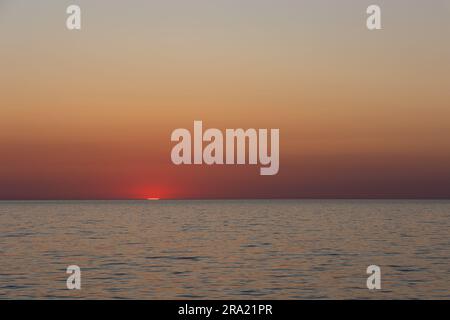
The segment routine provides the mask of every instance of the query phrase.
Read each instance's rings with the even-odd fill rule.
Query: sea
[[[143,201],[0,201],[0,299],[450,299],[450,201],[439,200],[172,200]],[[67,286],[67,268],[74,265],[80,268],[80,290],[69,290]],[[367,268],[374,265],[380,268],[380,289],[369,289]]]

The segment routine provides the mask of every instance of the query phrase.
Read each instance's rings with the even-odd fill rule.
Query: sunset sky
[[[173,198],[450,198],[450,0],[392,0],[388,1],[342,0],[260,0],[56,1],[0,0],[0,199],[140,199],[150,197]],[[205,128],[280,128],[280,170],[276,176],[259,176],[259,166],[177,166],[171,163],[171,132],[178,128],[192,129],[194,120],[202,120]],[[367,6],[375,3],[381,5],[383,30],[367,31],[365,23]],[[77,3],[82,8],[82,31],[66,30],[66,6]]]

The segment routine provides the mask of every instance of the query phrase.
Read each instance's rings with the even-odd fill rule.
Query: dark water
[[[140,298],[144,299],[219,298],[238,299],[395,298],[450,299],[450,201],[309,201],[115,201],[81,202],[0,202],[0,298]],[[366,286],[366,267],[373,264],[380,266],[382,275],[382,290],[370,292]],[[81,267],[82,290],[67,290],[66,285],[66,267],[74,264]]]

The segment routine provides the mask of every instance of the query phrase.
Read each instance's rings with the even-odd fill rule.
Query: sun
[[[157,197],[148,197],[150,198],[146,198],[146,200],[154,201],[159,200],[161,199]]]

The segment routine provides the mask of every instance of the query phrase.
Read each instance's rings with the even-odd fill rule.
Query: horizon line
[[[278,197],[274,198],[161,198],[157,199],[139,198],[83,198],[49,199],[0,199],[0,202],[27,201],[31,202],[44,201],[144,201],[148,202],[165,201],[225,201],[248,200],[277,200],[281,201],[286,200],[431,200],[450,200],[450,197],[291,197],[281,198]]]

